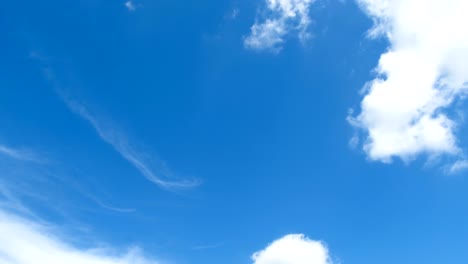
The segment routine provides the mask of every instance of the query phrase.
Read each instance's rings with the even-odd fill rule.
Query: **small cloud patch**
[[[311,240],[303,235],[301,234],[291,234],[274,241],[263,250],[256,252],[252,255],[253,264],[332,264],[327,248],[322,242]]]

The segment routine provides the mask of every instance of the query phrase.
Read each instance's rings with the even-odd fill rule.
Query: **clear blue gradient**
[[[349,147],[349,141],[355,132],[346,120],[348,109],[359,107],[361,87],[373,76],[372,71],[386,45],[385,41],[366,40],[365,34],[372,24],[353,2],[325,1],[312,7],[313,24],[310,29],[314,37],[304,44],[291,37],[279,54],[246,50],[241,43],[256,15],[262,1],[161,1],[139,0],[136,11],[130,12],[121,1],[96,0],[72,1],[41,1],[15,0],[3,2],[0,11],[0,121],[0,144],[34,151],[44,162],[15,161],[7,157],[0,157],[0,178],[16,185],[14,193],[43,219],[61,226],[76,238],[71,241],[85,248],[89,243],[106,242],[119,249],[138,244],[148,255],[178,263],[204,264],[213,263],[231,264],[250,263],[250,255],[276,238],[292,233],[303,233],[312,238],[326,242],[333,257],[349,264],[461,263],[468,258],[468,183],[464,175],[447,176],[439,169],[426,165],[423,157],[407,165],[399,161],[389,164],[369,162],[359,148]],[[69,108],[59,93],[65,93],[85,107],[111,131],[118,131],[159,176],[169,180],[198,180],[197,187],[168,190],[148,181],[141,172],[99,136],[92,124]],[[235,8],[241,11],[235,19],[228,17]]]

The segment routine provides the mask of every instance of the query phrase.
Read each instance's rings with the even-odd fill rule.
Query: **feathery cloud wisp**
[[[40,162],[41,160],[33,153],[29,151],[16,149],[14,148],[8,147],[4,145],[0,145],[0,154],[5,155],[9,157],[17,160],[26,161]]]
[[[125,254],[121,255],[110,254],[108,249],[99,248],[91,249],[82,249],[72,246],[56,236],[49,229],[44,226],[33,222],[27,219],[13,215],[5,211],[0,209],[0,263],[17,264],[33,264],[37,263],[60,264],[66,263],[71,264],[155,264],[159,262],[149,260],[143,257],[137,247],[131,250]]]
[[[139,152],[135,151],[133,147],[128,142],[124,135],[109,126],[106,126],[87,110],[84,105],[80,104],[69,97],[61,93],[62,98],[68,107],[75,113],[90,123],[96,131],[100,138],[109,144],[125,159],[131,164],[148,180],[164,188],[170,189],[179,188],[190,188],[199,185],[199,181],[191,181],[187,180],[183,181],[172,181],[163,179],[164,174],[160,171],[159,175],[145,160]]]
[[[125,135],[108,124],[99,119],[94,115],[82,104],[76,101],[69,95],[67,91],[63,90],[51,67],[49,66],[43,69],[45,77],[52,85],[55,91],[71,111],[90,123],[102,140],[106,142],[126,160],[131,164],[148,180],[166,189],[191,188],[198,186],[201,183],[197,180],[180,180],[178,181],[170,180],[167,173],[162,169],[157,172],[147,159],[144,158],[142,153],[135,150],[135,149],[128,141]],[[48,64],[47,60],[41,56],[39,60],[44,63]]]
[[[254,264],[333,264],[329,256],[328,249],[320,242],[311,240],[301,234],[291,234],[293,235],[288,235],[275,241],[264,249],[253,254],[252,257]]]
[[[314,0],[266,0],[267,16],[261,23],[257,22],[251,26],[251,31],[249,35],[244,38],[244,47],[255,50],[269,50],[275,52],[281,50],[284,39],[290,32],[296,32],[299,38],[302,42],[311,36],[308,32],[308,27],[310,23],[309,10]]]
[[[461,153],[455,134],[457,123],[446,111],[462,95],[468,91],[468,31],[464,29],[468,22],[465,12],[468,8],[468,2],[464,0],[357,0],[361,7],[374,22],[374,28],[369,32],[371,37],[384,36],[389,40],[390,48],[381,56],[377,69],[378,76],[372,81],[368,83],[366,93],[361,103],[361,113],[355,117],[349,117],[351,124],[364,130],[368,136],[363,148],[371,160],[390,162],[396,157],[408,160],[420,154],[438,155],[443,154],[457,155]]]

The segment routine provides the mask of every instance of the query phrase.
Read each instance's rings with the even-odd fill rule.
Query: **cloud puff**
[[[261,22],[257,22],[251,26],[251,31],[249,35],[244,38],[244,47],[255,50],[268,50],[278,52],[281,48],[285,37],[291,32],[297,33],[300,40],[306,40],[310,35],[308,32],[308,27],[310,23],[309,12],[310,7],[314,0],[266,0],[266,4],[267,10],[264,11],[267,15],[265,19]]]
[[[51,232],[50,228],[0,210],[0,264],[34,264],[38,263],[57,264],[61,264],[65,263],[70,264],[157,264],[158,262],[149,260],[143,257],[137,248],[131,250],[125,254],[119,255],[109,253],[109,249],[98,248],[86,250],[74,247],[60,239]]]
[[[449,109],[460,96],[466,93],[468,86],[468,32],[465,28],[468,23],[466,12],[468,8],[468,2],[463,0],[357,0],[361,7],[374,22],[374,28],[369,32],[371,37],[385,36],[389,41],[389,48],[380,58],[376,71],[378,76],[367,84],[364,98],[361,103],[361,111],[359,115],[349,117],[350,122],[368,133],[363,148],[370,159],[390,163],[395,156],[407,161],[421,154],[437,155],[444,154],[457,155],[461,154],[455,134],[457,123],[454,117],[449,116]]]
[[[125,2],[125,7],[130,11],[135,11],[136,9],[136,7],[133,1],[129,1]]]
[[[291,234],[277,240],[264,249],[253,254],[252,259],[255,264],[332,264],[328,253],[328,249],[320,242],[311,240],[300,234]]]

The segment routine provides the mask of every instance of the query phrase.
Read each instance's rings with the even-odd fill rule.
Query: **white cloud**
[[[308,27],[310,23],[309,10],[314,0],[266,0],[266,4],[267,10],[264,12],[267,13],[266,18],[261,22],[257,22],[251,26],[251,31],[249,35],[244,38],[244,46],[247,48],[257,50],[268,50],[276,52],[280,50],[286,36],[291,32],[297,33],[300,40],[304,41],[309,38]]]
[[[385,36],[389,41],[390,48],[381,56],[377,69],[378,76],[372,81],[368,83],[366,92],[361,104],[361,112],[358,116],[349,118],[351,123],[367,132],[367,139],[363,147],[370,159],[391,162],[394,157],[409,160],[420,154],[438,155],[443,154],[457,155],[461,153],[455,134],[457,121],[448,116],[448,110],[460,96],[467,92],[468,84],[468,32],[465,28],[468,23],[466,12],[468,8],[468,1],[464,0],[357,0],[361,7],[374,20],[374,26],[370,33],[370,37]]]
[[[329,255],[328,250],[325,245],[318,241],[314,241],[307,238],[301,234],[292,234],[277,240],[272,243],[264,249],[253,254],[252,259],[255,264],[332,264]]]
[[[112,251],[104,248],[82,249],[73,246],[59,238],[53,233],[49,226],[45,226],[0,210],[0,264],[34,264],[38,263],[57,264],[156,264],[158,262],[145,259],[138,248],[131,249],[125,254],[118,255],[110,253]]]
[[[93,126],[100,138],[109,144],[125,159],[131,164],[148,180],[164,188],[189,188],[197,186],[200,182],[196,181],[191,181],[187,180],[183,181],[171,181],[163,179],[164,173],[162,169],[158,174],[146,160],[143,154],[139,153],[131,146],[126,138],[122,133],[105,123],[100,121],[93,115],[81,104],[73,100],[62,92],[58,91],[61,94],[62,98],[68,107],[75,113],[87,121]]]
[[[135,11],[136,9],[136,7],[133,1],[129,1],[125,2],[125,7],[130,11]]]

